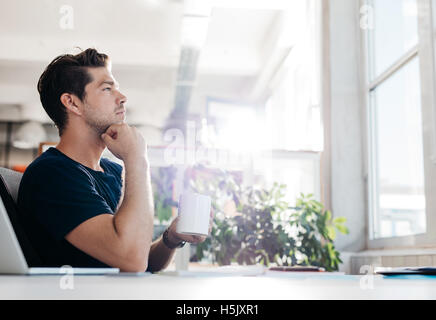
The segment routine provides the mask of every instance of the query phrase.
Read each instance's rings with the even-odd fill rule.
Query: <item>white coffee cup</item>
[[[210,196],[200,194],[192,192],[186,192],[181,194],[179,199],[178,214],[179,218],[177,224],[176,231],[182,234],[207,236],[209,232],[209,226],[211,206],[211,200]]]

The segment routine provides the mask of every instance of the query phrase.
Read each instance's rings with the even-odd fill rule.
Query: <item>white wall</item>
[[[366,247],[366,223],[365,186],[363,171],[363,158],[362,119],[364,107],[362,102],[359,76],[360,72],[359,11],[359,0],[330,0],[330,29],[331,115],[330,131],[331,155],[331,203],[333,216],[343,216],[347,218],[347,225],[350,231],[349,235],[339,235],[336,241],[336,247],[343,251],[360,251]]]

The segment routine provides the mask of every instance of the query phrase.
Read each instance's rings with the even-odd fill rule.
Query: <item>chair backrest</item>
[[[0,167],[0,174],[4,181],[9,192],[13,199],[15,203],[17,203],[18,193],[19,187],[21,180],[23,174],[19,172],[12,170],[6,168]]]
[[[28,238],[25,232],[22,222],[22,215],[19,213],[17,205],[18,192],[21,179],[23,174],[9,169],[0,167],[0,196],[6,210],[24,255],[27,261],[28,266],[41,266],[42,264],[41,260]]]

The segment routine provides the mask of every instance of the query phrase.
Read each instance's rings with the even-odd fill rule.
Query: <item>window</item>
[[[286,185],[285,199],[290,205],[294,205],[301,193],[314,195],[316,199],[320,200],[320,153],[315,151],[290,150],[283,147],[283,143],[288,140],[286,136],[273,138],[274,128],[270,111],[271,104],[267,103],[264,112],[260,111],[256,112],[253,106],[242,105],[234,103],[210,99],[208,105],[209,133],[208,142],[212,142],[215,147],[222,150],[228,149],[235,159],[245,160],[238,163],[232,168],[244,172],[244,184],[257,184],[269,189],[276,182]],[[290,117],[287,123],[297,120]],[[291,109],[289,103],[286,109]],[[274,148],[274,146],[281,146],[281,148]],[[241,158],[245,153],[246,157]]]
[[[299,35],[280,69],[272,80],[270,96],[266,103],[264,115],[271,149],[271,163],[267,166],[260,166],[256,173],[263,175],[265,183],[269,185],[276,181],[287,185],[286,198],[292,204],[301,193],[313,194],[317,200],[324,201],[321,197],[321,178],[320,174],[321,156],[323,149],[323,138],[322,107],[320,99],[321,93],[321,55],[320,51],[321,35],[321,2],[316,0],[298,2],[303,7],[299,18],[304,17],[299,23],[298,27],[289,25],[290,30],[294,32],[298,29]]]
[[[431,189],[426,188],[426,181],[431,175],[432,168],[428,166],[428,142],[432,134],[427,126],[434,129],[434,124],[425,117],[433,108],[433,99],[427,95],[427,88],[432,86],[433,66],[428,49],[433,50],[429,44],[432,40],[425,36],[425,24],[432,21],[430,6],[421,5],[426,1],[418,3],[418,0],[370,0],[365,3],[371,10],[373,24],[363,31],[365,36],[366,75],[368,174],[369,244],[373,248],[390,246],[413,245],[435,242],[430,238],[436,231],[430,222],[432,209],[428,206]]]
[[[370,67],[373,71],[371,75],[376,77],[380,75],[384,72],[397,61],[401,59],[407,52],[418,44],[417,0],[373,0],[369,2],[373,9],[374,19],[374,27],[372,31],[372,47],[373,49]]]
[[[242,169],[249,173],[244,176],[249,183],[254,182],[268,188],[275,182],[287,185],[285,199],[293,206],[301,193],[314,195],[317,200],[321,200],[320,153],[323,149],[323,132],[321,114],[321,56],[320,52],[321,28],[321,2],[317,0],[305,0],[292,3],[292,9],[285,13],[279,42],[283,42],[269,59],[269,70],[259,77],[269,79],[266,90],[258,97],[261,102],[254,105],[208,97],[207,122],[208,127],[213,127],[212,134],[209,134],[209,141],[213,140],[213,147],[230,149],[234,152],[250,153],[251,162]],[[286,46],[291,50],[285,51]]]
[[[372,187],[376,189],[373,228],[373,238],[399,236],[422,233],[426,232],[425,216],[424,175],[422,141],[422,124],[418,57],[416,57],[390,77],[371,91],[372,130],[375,138],[371,149],[375,154],[373,166],[375,167]]]

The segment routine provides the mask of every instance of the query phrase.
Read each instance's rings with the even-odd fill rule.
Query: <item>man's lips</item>
[[[121,114],[126,112],[126,110],[121,110],[117,112],[115,113],[117,114]]]

